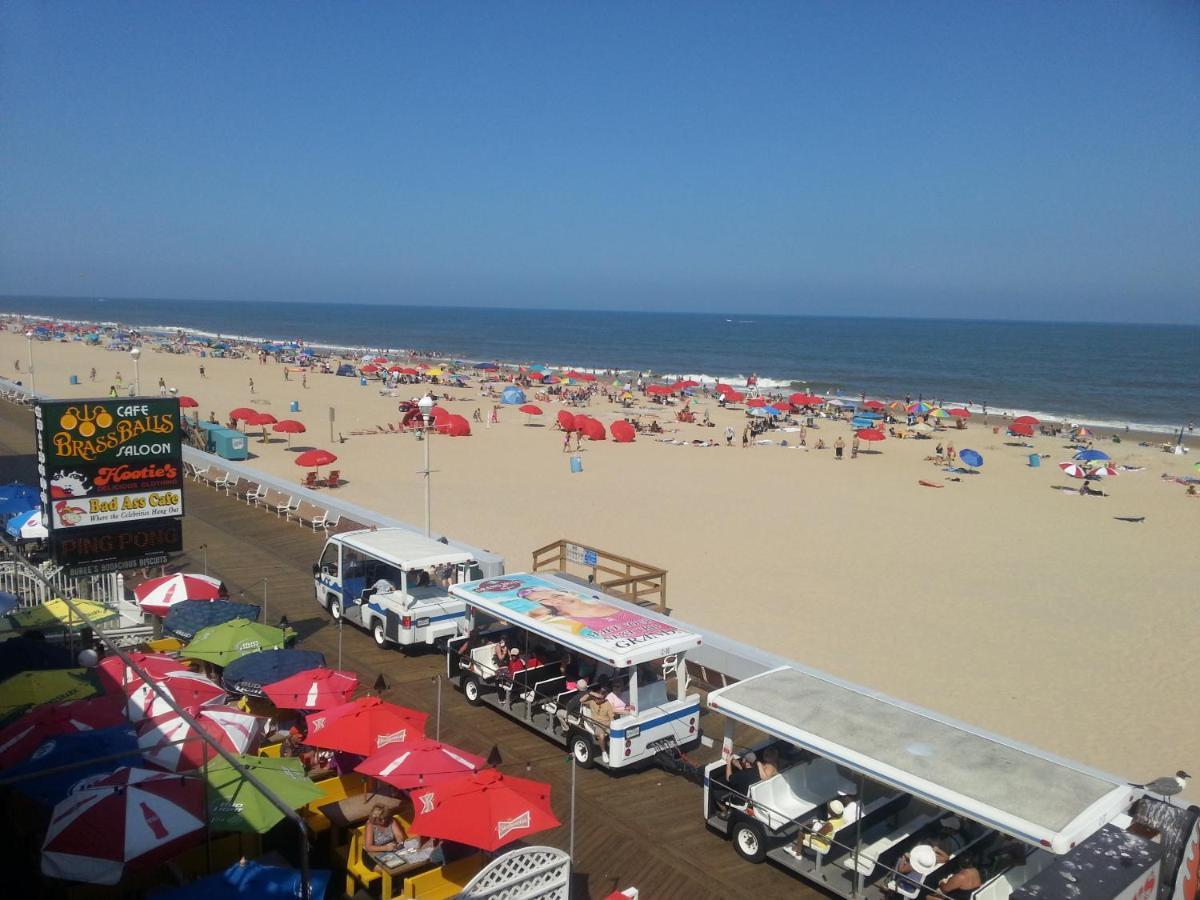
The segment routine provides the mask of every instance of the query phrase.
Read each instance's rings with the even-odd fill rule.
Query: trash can
[[[1028,459],[1030,467],[1034,467],[1035,468],[1040,467],[1040,454],[1034,453],[1029,455]]]
[[[571,473],[579,473],[583,471],[582,458],[577,455],[573,455],[570,460],[570,469]]]
[[[77,375],[71,375],[69,378],[69,383],[72,385],[79,385],[79,379]]]
[[[300,411],[300,406],[299,401],[294,400],[290,402],[290,412],[296,413]]]
[[[360,376],[360,386],[367,386],[368,382],[367,378],[364,376]]]

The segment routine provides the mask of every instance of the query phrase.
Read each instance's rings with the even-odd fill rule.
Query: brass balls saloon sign
[[[35,411],[38,440],[38,462],[44,512],[53,531],[154,519],[183,516],[183,480],[179,400],[135,398],[116,400],[42,402]]]

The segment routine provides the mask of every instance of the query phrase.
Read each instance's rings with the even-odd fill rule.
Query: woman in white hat
[[[916,898],[921,894],[926,877],[939,867],[940,863],[934,847],[928,844],[920,844],[902,856],[897,865],[897,874],[887,885],[888,889],[905,898]]]

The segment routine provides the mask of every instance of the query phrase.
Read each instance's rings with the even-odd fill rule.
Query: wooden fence
[[[660,613],[668,614],[666,584],[666,570],[626,557],[576,542],[560,539],[533,552],[532,571],[552,570],[584,575],[603,589],[639,605],[655,607]]]

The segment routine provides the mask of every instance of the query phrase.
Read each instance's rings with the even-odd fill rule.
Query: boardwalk
[[[699,788],[681,779],[653,769],[614,776],[579,769],[576,796],[576,873],[588,896],[601,897],[614,890],[634,884],[645,898],[691,900],[712,897],[800,898],[824,896],[769,864],[755,866],[742,862],[727,843],[706,830],[701,817]],[[303,648],[322,651],[331,666],[338,662],[338,632],[314,598],[311,569],[323,543],[323,536],[189,480],[186,490],[185,553],[175,565],[195,572],[203,569],[206,545],[208,572],[225,580],[233,599],[266,604],[265,620],[274,625],[283,614],[300,634]],[[537,842],[567,849],[570,808],[570,769],[565,752],[493,710],[469,707],[452,685],[442,681],[441,738],[485,756],[494,744],[503,758],[502,771],[550,782],[555,812],[565,826],[536,836]],[[382,674],[388,685],[384,698],[433,712],[437,706],[439,676],[444,673],[444,657],[430,652],[407,655],[378,648],[366,633],[347,626],[342,635],[342,667],[356,670],[368,687]],[[32,417],[29,412],[0,402],[0,480],[32,476]],[[509,569],[520,570],[529,560],[508,560]],[[719,739],[719,722],[704,722]],[[435,716],[430,716],[429,733],[435,730]]]

